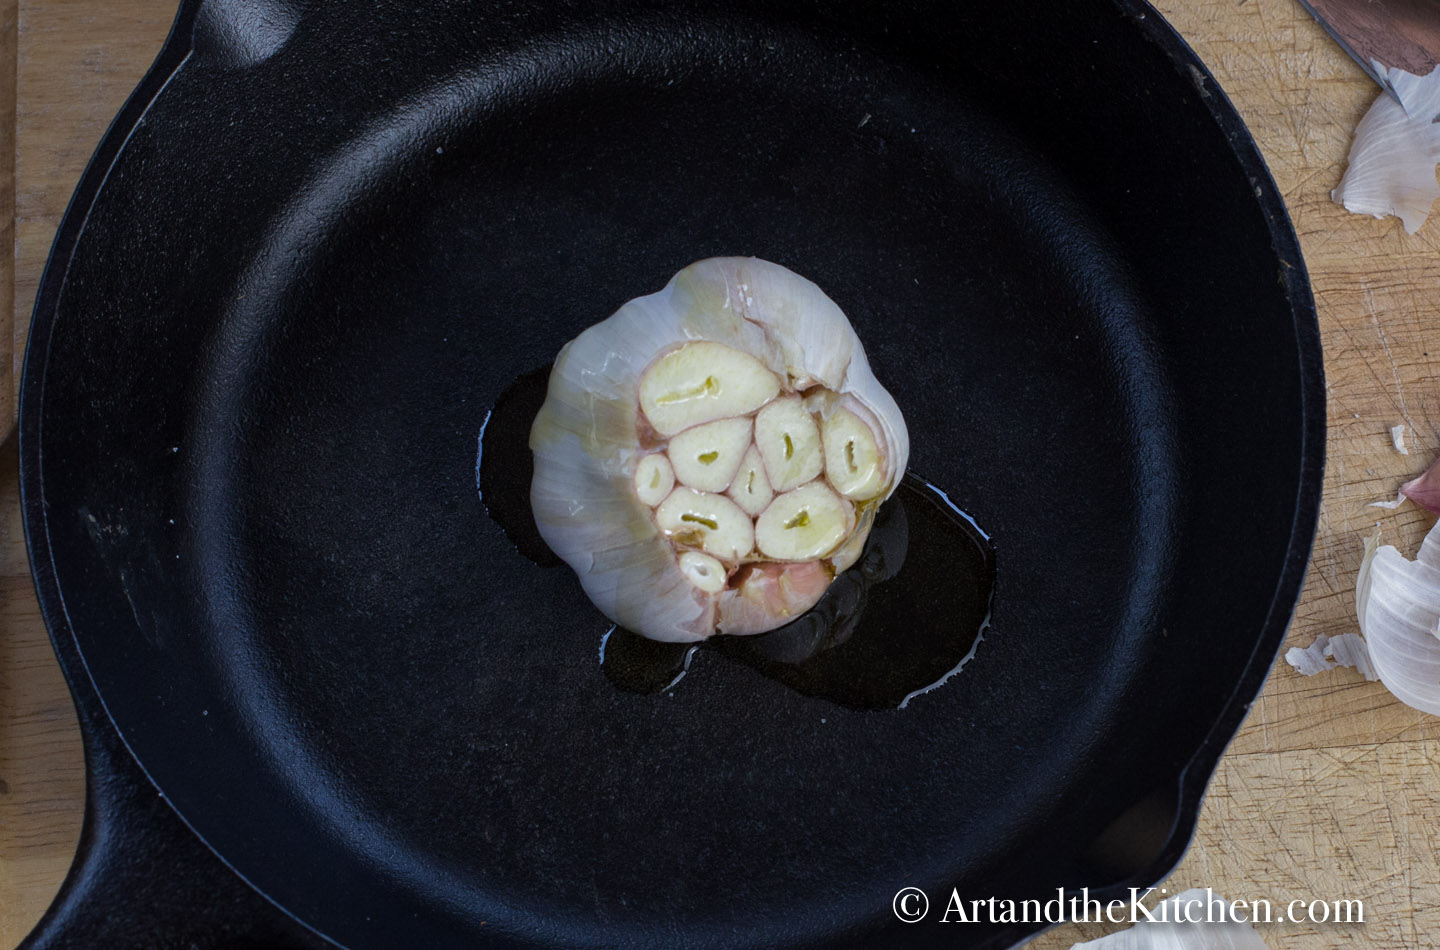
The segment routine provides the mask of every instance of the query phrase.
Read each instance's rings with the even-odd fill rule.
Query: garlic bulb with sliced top
[[[842,311],[816,285],[778,265],[751,258],[715,258],[685,267],[659,292],[632,300],[563,347],[551,372],[546,399],[530,431],[535,471],[530,495],[536,524],[550,548],[574,569],[591,601],[615,623],[659,641],[696,641],[715,634],[755,634],[779,627],[815,605],[835,577],[858,558],[878,507],[898,486],[908,459],[908,436],[899,408],[873,375],[860,342]]]

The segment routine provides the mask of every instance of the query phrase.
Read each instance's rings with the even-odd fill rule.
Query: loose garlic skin
[[[685,267],[658,293],[634,299],[563,347],[552,371],[545,402],[532,427],[530,443],[536,461],[531,500],[538,529],[553,551],[573,568],[594,604],[614,622],[656,640],[690,642],[716,634],[754,634],[780,627],[816,604],[836,574],[853,564],[863,547],[877,506],[896,489],[908,458],[908,435],[896,403],[874,377],[859,341],[841,310],[812,283],[778,265],[751,258],[715,258]]]

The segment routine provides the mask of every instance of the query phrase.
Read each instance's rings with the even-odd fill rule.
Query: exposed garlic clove
[[[755,419],[755,435],[756,445],[763,459],[772,488],[775,492],[784,492],[813,480],[823,471],[824,462],[819,429],[810,413],[798,395],[776,399],[760,410]]]
[[[701,491],[724,492],[730,485],[751,443],[752,423],[749,417],[723,419],[693,427],[674,436],[670,441],[667,450],[677,480],[682,484]]]
[[[750,519],[733,501],[723,495],[701,492],[679,486],[655,511],[656,522],[663,533],[674,542],[689,547],[696,547],[715,557],[736,562],[754,549],[754,528]]]
[[[797,563],[768,563],[745,566],[737,576],[738,584],[720,595],[717,623],[718,633],[745,635],[769,631],[801,615],[815,605],[828,588],[836,572],[820,561],[808,561]]]
[[[823,482],[815,481],[792,491],[778,495],[756,521],[754,535],[755,544],[763,555],[782,561],[806,561],[822,557],[835,549],[855,527],[853,507],[838,496]]]
[[[859,501],[875,498],[887,489],[887,465],[873,429],[854,412],[840,407],[824,419],[822,434],[826,477],[836,491],[848,498]]]
[[[762,362],[751,355],[720,343],[699,341],[686,344],[662,356],[646,369],[640,379],[639,394],[641,407],[652,427],[663,436],[671,436],[688,428],[728,417],[754,412],[777,395],[780,387],[779,379]]]
[[[689,581],[706,594],[714,594],[723,590],[726,585],[728,573],[723,564],[712,556],[696,551],[685,551],[679,556],[678,563],[681,571]]]
[[[762,457],[757,449],[752,445],[744,456],[727,493],[730,498],[735,501],[740,508],[753,517],[759,515],[770,503],[774,496],[774,491],[766,474]]]
[[[644,504],[653,507],[664,501],[674,487],[676,479],[671,463],[662,452],[643,457],[637,464],[634,479],[637,498]]]
[[[742,316],[741,323],[727,325],[727,332],[741,337],[755,327],[763,328],[765,350],[752,342],[750,352],[763,359],[797,391],[817,384],[872,413],[889,464],[890,482],[883,497],[888,497],[898,486],[908,460],[910,440],[896,401],[874,376],[863,347],[844,313],[817,285],[786,268],[755,258],[716,258],[696,263],[677,276],[677,287],[683,287],[695,304],[722,301],[725,310]],[[766,350],[779,350],[779,359],[765,357]]]

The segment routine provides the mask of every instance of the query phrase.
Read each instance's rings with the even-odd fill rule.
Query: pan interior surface
[[[611,3],[541,21],[501,4],[480,30],[457,5],[438,3],[423,25],[378,3],[373,25],[318,10],[261,63],[199,52],[176,73],[127,142],[79,235],[46,337],[42,382],[45,536],[68,623],[121,735],[180,813],[237,871],[298,917],[346,946],[447,945],[646,946],[812,945],[889,939],[897,888],[1021,897],[1116,883],[1145,865],[1107,864],[1089,845],[1131,805],[1175,792],[1187,763],[1232,702],[1293,554],[1305,419],[1300,343],[1265,212],[1194,80],[1137,22],[1100,2],[999,14],[914,4],[822,15],[807,5],[696,7],[682,15]],[[776,261],[817,282],[848,315],[910,426],[911,468],[943,489],[993,536],[998,565],[991,628],[965,671],[901,711],[849,711],[704,652],[676,689],[644,697],[615,690],[595,658],[607,625],[568,570],[537,566],[515,550],[475,496],[475,444],[488,410],[519,375],[548,364],[566,341],[694,260],[742,253]],[[965,941],[1009,940],[1015,931],[976,924]]]

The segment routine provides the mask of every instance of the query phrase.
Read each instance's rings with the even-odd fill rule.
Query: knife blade
[[[1440,3],[1435,0],[1298,0],[1301,4],[1377,83],[1393,95],[1398,96],[1387,77],[1387,71],[1394,67],[1419,76],[1428,75],[1440,62]]]

